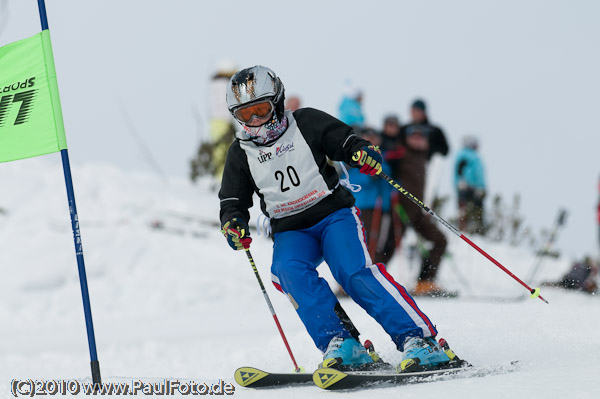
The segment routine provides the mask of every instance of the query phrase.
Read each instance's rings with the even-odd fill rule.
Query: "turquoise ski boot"
[[[359,343],[355,338],[345,338],[335,337],[330,342],[323,358],[323,362],[319,367],[329,367],[344,370],[358,370],[367,368],[375,362],[367,352],[364,346]]]
[[[450,365],[452,358],[449,356],[456,357],[448,347],[447,351],[438,343],[434,337],[408,337],[404,344],[403,358],[400,364],[398,372],[402,373],[420,371],[439,369],[443,369]]]

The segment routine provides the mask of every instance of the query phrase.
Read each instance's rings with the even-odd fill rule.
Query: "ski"
[[[404,373],[384,373],[362,372],[345,372],[331,368],[323,368],[316,370],[313,374],[313,381],[318,387],[328,390],[336,390],[366,388],[378,386],[391,386],[440,381],[457,378],[471,378],[511,372],[518,370],[518,361],[514,361],[509,364],[492,366],[451,368],[447,369]]]
[[[264,371],[251,367],[240,367],[235,371],[234,376],[235,380],[240,386],[252,388],[279,387],[302,384],[313,384],[313,374],[309,373],[272,373]]]

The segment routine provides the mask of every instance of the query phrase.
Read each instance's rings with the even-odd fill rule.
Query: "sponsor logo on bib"
[[[292,142],[290,143],[284,143],[277,147],[275,153],[277,157],[279,157],[285,154],[294,150],[294,143]]]
[[[263,163],[272,159],[272,153],[270,152],[266,152],[262,150],[259,150],[259,155],[257,158],[260,163]]]

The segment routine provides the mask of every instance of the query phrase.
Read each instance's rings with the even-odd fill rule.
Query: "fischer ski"
[[[235,380],[240,386],[252,388],[279,387],[302,384],[312,384],[313,380],[313,375],[310,373],[272,373],[264,371],[251,367],[240,367],[235,371],[234,376]]]
[[[471,366],[465,367],[414,372],[394,373],[352,372],[345,372],[331,368],[323,368],[319,369],[313,373],[313,381],[318,387],[328,390],[334,390],[366,388],[383,385],[401,385],[430,382],[441,381],[458,378],[471,378],[512,372],[518,370],[518,361],[514,361],[509,364],[503,365],[476,367]]]

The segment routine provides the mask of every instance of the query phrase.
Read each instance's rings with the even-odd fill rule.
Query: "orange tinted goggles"
[[[261,119],[268,117],[273,113],[274,107],[271,101],[264,101],[257,103],[251,104],[240,108],[234,111],[234,115],[240,122],[245,123],[250,122],[253,117],[256,117]]]

